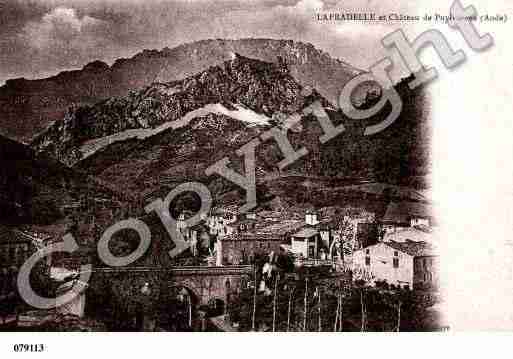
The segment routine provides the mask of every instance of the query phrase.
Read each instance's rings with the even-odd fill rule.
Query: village
[[[176,316],[164,320],[155,308],[148,309],[152,314],[148,315],[140,307],[131,315],[139,318],[131,329],[146,330],[212,330],[316,330],[322,327],[318,323],[312,328],[305,320],[308,303],[319,299],[321,288],[325,288],[323,310],[331,313],[323,321],[335,321],[335,328],[342,328],[342,297],[358,288],[383,293],[392,298],[393,308],[403,301],[402,297],[418,295],[432,305],[440,301],[439,258],[436,220],[432,217],[430,202],[399,200],[387,202],[383,213],[378,214],[353,206],[333,206],[317,208],[311,205],[287,206],[275,199],[269,206],[240,214],[236,205],[216,206],[203,216],[200,223],[189,226],[186,220],[194,214],[184,209],[177,218],[177,226],[188,246],[184,254],[164,268],[144,268],[152,273],[167,269],[169,276],[151,285],[160,288],[159,301],[172,302]],[[16,305],[15,285],[20,266],[35,252],[51,242],[51,238],[43,234],[5,227],[3,231],[0,255],[3,259],[1,297],[4,302],[11,298],[12,306],[4,306],[3,324],[30,327],[55,321],[55,314],[41,313],[34,310],[26,312]],[[76,262],[63,260],[60,256],[48,256],[42,264],[41,271],[57,293],[64,293],[72,288],[80,273],[80,267]],[[69,303],[54,310],[57,314],[80,321],[88,317],[91,293],[99,280],[97,275],[92,278],[86,291]],[[150,291],[150,279],[146,276],[139,284],[116,277],[124,285],[139,287],[138,296]],[[288,316],[286,320],[275,313],[278,307],[288,301]],[[162,297],[162,286],[170,282],[174,283],[172,293]],[[353,326],[363,330],[367,326],[361,302],[360,324]],[[266,313],[258,313],[257,301],[263,307],[270,306],[266,320]],[[98,266],[92,270],[99,273],[113,270]],[[210,281],[208,294],[203,294],[206,278]],[[177,279],[183,271],[188,271],[190,278]],[[212,293],[212,280],[220,282]],[[291,320],[295,310],[297,323]],[[183,307],[184,300],[189,304],[189,309]],[[296,300],[291,301],[295,290]],[[308,299],[308,290],[313,298]]]
[[[434,289],[438,288],[438,258],[435,221],[430,214],[430,206],[424,203],[405,202],[390,202],[382,219],[376,219],[375,214],[362,209],[350,207],[325,207],[317,210],[313,208],[300,212],[293,209],[278,211],[265,210],[237,215],[235,206],[214,208],[203,223],[189,228],[184,224],[185,212],[177,224],[191,247],[193,255],[197,254],[198,245],[212,236],[216,238],[212,254],[208,259],[208,265],[223,266],[249,264],[253,263],[255,256],[285,254],[292,257],[296,266],[328,266],[336,270],[365,271],[372,275],[374,281],[386,281],[390,284],[411,289],[427,288]]]

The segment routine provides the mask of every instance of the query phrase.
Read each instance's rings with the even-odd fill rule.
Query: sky
[[[320,22],[316,20],[316,12],[363,12],[417,14],[417,10],[409,0],[345,0],[341,2],[333,0],[198,0],[176,0],[5,0],[0,2],[0,84],[10,78],[23,77],[32,79],[46,77],[64,70],[81,68],[88,62],[99,60],[112,64],[115,59],[132,56],[143,49],[159,49],[176,46],[182,43],[211,38],[236,38],[257,37],[290,39],[308,42],[359,68],[365,69],[383,57],[379,41],[382,36],[398,27],[397,23],[382,23],[366,24],[351,22]]]

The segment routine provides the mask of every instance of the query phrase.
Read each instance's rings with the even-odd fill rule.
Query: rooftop
[[[403,243],[409,240],[416,242],[424,242],[431,243],[436,242],[437,237],[434,232],[425,226],[416,226],[414,227],[409,227],[399,230],[395,232],[386,233],[383,239],[384,242],[391,241]]]
[[[259,232],[255,233],[251,233],[233,234],[226,236],[221,239],[223,241],[282,241],[283,237],[274,233],[264,233]]]
[[[317,229],[313,227],[303,227],[301,230],[294,234],[293,233],[293,237],[300,238],[309,238],[314,236],[318,234],[319,233]]]
[[[295,232],[305,225],[303,220],[294,220],[288,219],[290,220],[284,220],[260,227],[258,227],[258,232],[263,233],[272,233],[276,235],[284,235],[291,234]]]
[[[424,242],[417,242],[409,240],[404,241],[406,242],[394,242],[396,241],[382,242],[392,248],[415,257],[422,256],[434,256],[438,255],[435,247],[428,243]]]
[[[411,217],[431,218],[431,209],[429,205],[419,202],[415,202],[403,201],[401,202],[391,202],[388,206],[386,210],[385,214],[382,219],[382,222],[403,223],[409,223]]]

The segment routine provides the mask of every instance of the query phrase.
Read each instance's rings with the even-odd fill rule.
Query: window
[[[398,251],[394,251],[394,256],[397,257],[398,255]]]
[[[426,268],[427,268],[427,262],[426,258],[423,258],[423,267]]]
[[[365,259],[365,265],[370,266],[370,261],[371,263],[370,256],[366,256]]]
[[[394,268],[398,268],[399,266],[399,258],[393,258],[393,266]]]
[[[369,255],[370,254],[370,250],[368,249],[366,249],[366,254]]]

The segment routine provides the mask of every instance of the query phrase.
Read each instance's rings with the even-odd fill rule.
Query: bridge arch
[[[190,331],[197,328],[199,322],[198,309],[200,301],[200,298],[197,292],[182,283],[177,283],[175,284],[170,284],[165,291],[162,296],[159,317],[159,327],[169,331]]]
[[[253,272],[252,266],[231,266],[221,267],[189,266],[187,267],[137,267],[115,268],[106,267],[94,268],[85,300],[85,307],[86,315],[94,317],[105,322],[114,330],[134,331],[139,330],[154,330],[163,325],[162,329],[184,331],[192,329],[198,330],[202,329],[201,319],[211,314],[209,307],[209,299],[217,298],[216,307],[225,310],[231,294],[236,293],[251,276]],[[183,288],[182,295],[191,299],[185,305],[180,304],[177,296]],[[169,328],[172,323],[175,327]]]

